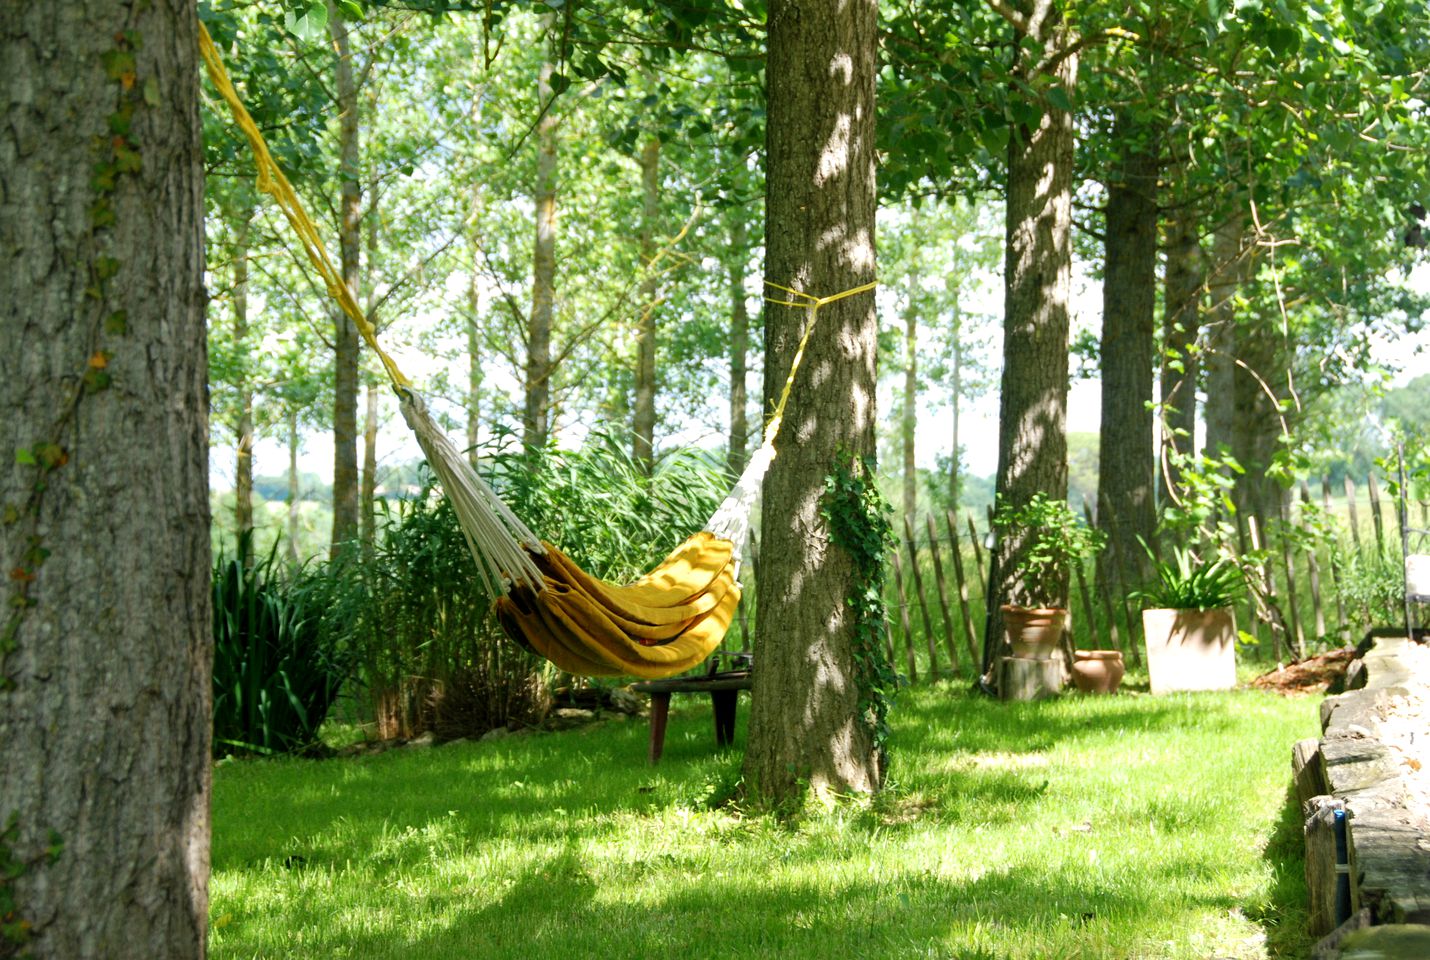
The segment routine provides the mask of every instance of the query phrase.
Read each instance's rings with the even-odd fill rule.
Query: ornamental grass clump
[[[1233,559],[1221,556],[1209,561],[1199,560],[1192,549],[1178,547],[1173,550],[1173,561],[1154,562],[1156,579],[1150,586],[1131,595],[1147,609],[1213,610],[1232,606],[1244,595],[1245,583],[1241,570]]]

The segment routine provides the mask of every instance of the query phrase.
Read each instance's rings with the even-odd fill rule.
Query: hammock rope
[[[450,501],[488,596],[494,598],[497,617],[512,639],[571,673],[588,676],[632,675],[650,679],[672,676],[698,665],[722,642],[742,594],[737,571],[748,540],[751,516],[765,476],[776,455],[775,442],[821,306],[875,289],[877,280],[825,297],[766,282],[796,299],[769,302],[807,310],[808,316],[785,382],[766,424],[761,446],[709,521],[645,576],[627,585],[614,585],[587,574],[558,548],[539,539],[486,483],[426,410],[425,401],[377,341],[376,331],[330,257],[320,235],[239,96],[203,22],[198,23],[200,53],[209,76],[251,148],[257,170],[258,188],[276,201],[331,296],[381,362],[398,395],[402,413]]]

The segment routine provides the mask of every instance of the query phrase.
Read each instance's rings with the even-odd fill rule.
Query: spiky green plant
[[[1232,558],[1220,556],[1213,560],[1201,561],[1191,548],[1175,547],[1172,561],[1154,562],[1156,580],[1146,588],[1131,594],[1147,608],[1189,609],[1206,610],[1232,606],[1242,597],[1245,585],[1241,570]]]

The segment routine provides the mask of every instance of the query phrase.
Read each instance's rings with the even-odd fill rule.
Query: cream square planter
[[[1184,691],[1223,690],[1234,688],[1236,682],[1235,649],[1237,634],[1234,612],[1229,608],[1206,610],[1153,608],[1142,612],[1151,692],[1155,694]]]

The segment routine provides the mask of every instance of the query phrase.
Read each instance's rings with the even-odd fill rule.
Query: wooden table
[[[651,717],[649,759],[652,764],[658,763],[662,755],[671,696],[676,693],[710,693],[714,717],[716,747],[726,747],[733,741],[737,710],[738,691],[751,689],[751,672],[748,668],[707,674],[700,676],[638,682],[631,686],[634,691],[650,694],[651,700]]]

